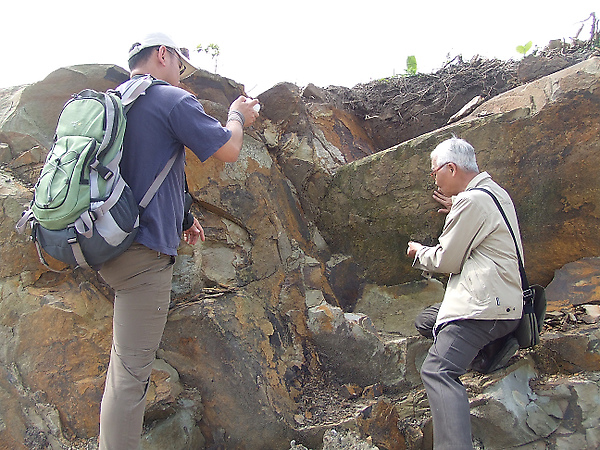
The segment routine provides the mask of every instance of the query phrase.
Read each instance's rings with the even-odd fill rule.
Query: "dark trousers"
[[[470,415],[470,407],[467,393],[459,378],[464,374],[480,351],[487,345],[504,337],[514,330],[519,320],[457,320],[443,325],[436,331],[435,339],[421,368],[421,375],[428,397],[433,421],[434,449],[471,450],[472,446]],[[433,329],[439,308],[439,304],[426,309],[417,319],[415,324],[421,334],[430,337]]]

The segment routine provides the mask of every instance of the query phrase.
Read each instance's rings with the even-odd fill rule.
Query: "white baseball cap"
[[[178,47],[170,37],[163,33],[157,32],[147,34],[141,41],[139,41],[133,44],[129,52],[128,60],[129,60],[143,49],[163,45],[176,51],[177,54],[180,59],[182,66],[180,73],[180,79],[182,80],[188,77],[197,70],[189,60],[184,54],[184,52],[188,52]]]

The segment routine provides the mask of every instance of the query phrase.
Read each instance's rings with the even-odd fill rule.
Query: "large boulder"
[[[364,268],[366,280],[380,284],[393,284],[416,279],[420,274],[411,268],[411,261],[405,257],[407,242],[412,239],[434,245],[443,223],[443,216],[437,213],[439,205],[432,200],[433,181],[428,175],[430,168],[429,154],[438,143],[454,134],[469,141],[476,149],[480,169],[485,170],[512,195],[519,217],[525,252],[524,258],[530,282],[548,285],[555,270],[572,261],[600,254],[600,246],[596,231],[599,225],[598,208],[598,182],[595,168],[600,162],[600,117],[595,112],[600,101],[600,58],[596,57],[500,95],[479,106],[471,115],[452,125],[435,132],[426,134],[387,150],[346,165],[336,171],[319,206],[320,216],[314,220],[333,251],[351,255],[356,263]]]
[[[47,149],[51,146],[59,112],[64,104],[72,95],[90,87],[102,91],[113,88],[128,79],[128,73],[118,66],[110,65],[81,65],[58,69],[51,73],[43,80],[35,84],[16,87],[2,90],[2,106],[0,132],[0,141],[8,143],[11,148],[13,158],[17,157],[23,152],[29,150],[32,141]]]
[[[600,428],[598,399],[600,395],[599,377],[597,372],[574,377],[556,376],[549,378],[540,378],[531,361],[524,359],[502,372],[502,376],[486,377],[483,383],[473,377],[466,377],[465,382],[470,392],[472,424],[474,437],[487,450],[499,450],[509,448],[573,448],[590,449],[597,448],[600,443]]]
[[[324,193],[332,175],[339,167],[379,151],[373,140],[364,130],[364,120],[330,102],[330,98],[326,91],[309,84],[303,91],[291,83],[281,83],[258,96],[263,107],[261,111],[264,117],[258,134],[274,156],[282,171],[298,193],[302,207],[311,220],[318,215],[317,207]]]

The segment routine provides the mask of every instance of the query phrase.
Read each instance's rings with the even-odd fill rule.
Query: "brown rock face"
[[[598,255],[598,99],[599,62],[596,58],[485,102],[459,123],[377,152],[394,134],[375,140],[373,132],[393,128],[396,118],[372,118],[345,104],[331,90],[282,84],[261,95],[261,119],[247,132],[239,161],[230,165],[211,160],[202,164],[190,153],[187,159],[187,178],[208,239],[202,245],[180,247],[172,293],[173,303],[149,389],[144,450],[187,448],[266,449],[305,448],[320,448],[333,427],[355,432],[366,442],[386,448],[421,448],[430,444],[431,426],[418,372],[430,342],[416,336],[412,324],[419,309],[442,298],[443,283],[421,280],[404,255],[409,238],[434,243],[444,221],[431,197],[429,153],[437,143],[455,133],[469,140],[478,151],[479,165],[510,191],[520,216],[529,280],[546,285],[556,269],[571,261]],[[35,250],[26,236],[17,235],[13,227],[32,194],[26,186],[35,181],[51,142],[58,113],[68,96],[84,88],[110,89],[125,79],[127,73],[114,66],[79,66],[59,70],[38,84],[0,91],[0,385],[0,448],[91,447],[98,431],[98,411],[110,349],[112,309],[110,289],[92,272],[78,271],[56,274],[39,264]],[[465,377],[471,396],[485,396],[475,405],[478,437],[489,443],[500,429],[516,447],[540,440],[557,447],[570,438],[571,448],[594,448],[596,407],[584,401],[600,392],[593,374],[584,380],[567,378],[576,371],[598,372],[597,324],[583,330],[547,333],[539,348],[493,378]],[[243,93],[243,85],[202,71],[186,81],[185,88],[197,93],[209,113],[224,121],[230,101]],[[557,297],[580,294],[589,303],[596,273],[583,266],[568,274],[584,284],[565,281]],[[542,400],[532,390],[531,379],[558,372],[566,378]],[[344,395],[339,383],[354,387],[351,395]],[[449,116],[463,106],[453,103]],[[418,104],[409,113],[418,118]]]
[[[600,288],[599,284],[600,266],[600,258],[594,257],[592,258],[587,258],[567,264],[564,267],[557,271],[551,283],[546,287],[546,295],[549,305],[555,309],[565,306],[571,305],[575,306],[590,303],[600,303]]]
[[[19,367],[24,383],[44,392],[48,402],[56,406],[60,412],[63,426],[78,436],[82,437],[96,434],[98,430],[98,407],[104,386],[105,371],[108,364],[107,354],[110,349],[110,331],[112,323],[108,307],[106,317],[102,320],[103,326],[91,332],[90,318],[82,317],[72,311],[61,311],[62,307],[70,307],[62,303],[69,300],[64,298],[61,305],[43,306],[37,311],[29,315],[20,328],[22,335],[17,352]],[[86,302],[107,302],[98,295],[93,298],[88,298]],[[71,285],[62,287],[76,293],[79,287]]]
[[[398,413],[393,405],[389,404],[383,400],[379,400],[372,408],[364,411],[358,421],[359,426],[364,434],[372,437],[374,444],[390,450],[403,450],[407,448],[404,436],[396,429],[391,435],[389,430],[394,429],[393,424],[397,423],[399,418]]]
[[[128,79],[128,73],[116,66],[82,65],[58,69],[50,74],[42,81],[32,85],[18,88],[13,94],[11,100],[12,106],[3,112],[3,120],[0,136],[1,140],[9,144],[14,157],[18,156],[22,151],[29,150],[30,147],[24,147],[28,142],[20,142],[27,135],[48,150],[51,146],[58,115],[63,105],[72,95],[92,86],[96,89],[102,91],[113,88]]]
[[[274,156],[283,173],[292,184],[298,193],[302,208],[310,218],[317,215],[316,207],[324,194],[331,175],[338,167],[376,152],[377,146],[364,130],[364,120],[328,102],[329,96],[327,92],[312,85],[301,91],[297,86],[287,83],[280,83],[258,97],[263,107],[264,120],[258,134]]]
[[[237,164],[225,164],[214,160],[202,165],[191,153],[188,158],[188,183],[197,202],[193,208],[202,214],[208,240],[204,246],[182,248],[174,285],[174,311],[165,332],[162,358],[179,372],[183,386],[182,398],[193,398],[192,390],[201,393],[202,403],[191,408],[197,430],[201,430],[209,446],[224,443],[245,448],[281,448],[297,435],[292,417],[296,407],[294,398],[299,395],[297,378],[319,370],[305,324],[306,298],[312,292],[336,302],[326,279],[322,263],[309,255],[317,251],[312,239],[316,229],[305,218],[292,189],[266,149],[251,130]],[[15,266],[4,265],[2,312],[3,330],[18,337],[6,343],[6,365],[14,360],[17,373],[27,387],[42,394],[59,411],[64,432],[76,437],[92,437],[97,434],[98,412],[110,346],[112,309],[109,290],[90,273],[78,272],[56,276],[37,264],[34,249],[23,236],[15,235],[14,224],[32,194],[3,173],[8,182],[2,184],[3,218],[2,222],[3,260],[15,260]],[[219,116],[230,100],[242,94],[241,88],[213,76],[206,80],[192,78],[188,83],[210,94],[205,106]],[[169,396],[176,391],[157,370],[150,390],[148,420],[177,413]],[[33,108],[18,102],[11,108],[12,117],[24,117],[31,110],[52,109],[54,118],[46,117],[48,124],[55,121],[64,100],[54,102],[35,101]],[[31,150],[15,146],[16,141],[8,139],[22,123],[15,119],[1,124],[11,153],[24,154]],[[83,68],[62,70],[49,77],[64,90],[73,89],[72,76]],[[91,78],[112,70],[94,69],[87,79],[90,88],[108,89],[104,76],[92,83]],[[41,165],[39,157],[21,165],[16,174],[35,174]],[[35,142],[51,142],[45,128],[34,130]],[[223,289],[217,300],[203,295],[204,289]],[[29,89],[41,91],[36,84],[23,89],[21,101]]]
[[[488,171],[494,179],[507,189],[515,202],[524,242],[526,267],[530,281],[545,285],[549,283],[555,270],[567,263],[583,257],[597,255],[600,250],[596,234],[599,224],[597,175],[600,122],[596,113],[600,102],[599,73],[600,58],[592,59],[501,95],[479,106],[471,116],[454,125],[409,141],[388,150],[347,165],[337,171],[320,206],[320,216],[316,222],[334,251],[352,255],[366,271],[368,279],[384,284],[395,284],[418,277],[404,256],[407,242],[411,239],[434,243],[444,219],[437,214],[437,205],[431,198],[433,186],[427,175],[430,166],[429,154],[436,144],[454,134],[469,141],[476,149],[480,169]]]

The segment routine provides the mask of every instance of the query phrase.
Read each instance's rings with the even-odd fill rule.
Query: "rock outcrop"
[[[509,191],[515,203],[524,240],[525,261],[530,282],[546,285],[551,281],[554,272],[565,264],[585,257],[598,255],[600,248],[596,235],[600,225],[598,213],[598,186],[595,168],[598,162],[600,120],[596,113],[600,100],[600,58],[592,59],[502,94],[482,104],[469,116],[456,123],[342,167],[336,171],[318,207],[321,216],[314,219],[325,239],[334,251],[350,255],[365,272],[367,280],[380,284],[396,284],[414,279],[418,274],[409,268],[412,262],[402,256],[410,239],[432,243],[439,233],[444,218],[437,213],[438,205],[431,198],[433,183],[428,174],[430,165],[429,153],[441,139],[456,134],[472,143],[477,152],[480,169],[489,171],[492,177]]]
[[[519,354],[508,368],[491,375],[468,374],[463,381],[470,391],[475,438],[485,450],[530,444],[532,448],[597,448],[600,437],[596,397],[600,394],[596,284],[599,267],[591,258],[598,256],[598,184],[594,177],[598,148],[599,58],[595,58],[488,100],[459,122],[381,151],[363,117],[331,100],[331,92],[311,85],[302,90],[285,82],[260,95],[262,118],[247,132],[240,160],[232,165],[210,160],[202,164],[190,152],[187,169],[196,214],[201,216],[208,240],[195,248],[183,244],[176,264],[170,314],[149,389],[143,449],[225,448],[229,449],[346,448],[424,449],[431,445],[431,422],[418,371],[430,342],[416,335],[411,321],[423,307],[442,299],[443,280],[422,280],[404,256],[408,238],[434,242],[443,222],[430,195],[428,151],[453,132],[471,141],[479,152],[479,164],[512,193],[520,216],[527,268],[532,281],[547,285],[566,263],[575,263],[556,275],[556,289],[550,284],[548,326],[539,348]],[[126,79],[127,73],[116,66],[80,66],[60,69],[38,84],[0,90],[0,255],[0,448],[93,448],[98,429],[98,411],[110,349],[112,309],[110,290],[94,272],[79,270],[55,273],[40,265],[32,244],[13,230],[50,146],[59,109],[72,93],[84,88],[109,89]],[[225,121],[228,104],[244,91],[240,84],[201,71],[185,82],[185,88],[196,93],[209,113]],[[574,292],[582,272],[588,278],[576,300],[565,293]]]

